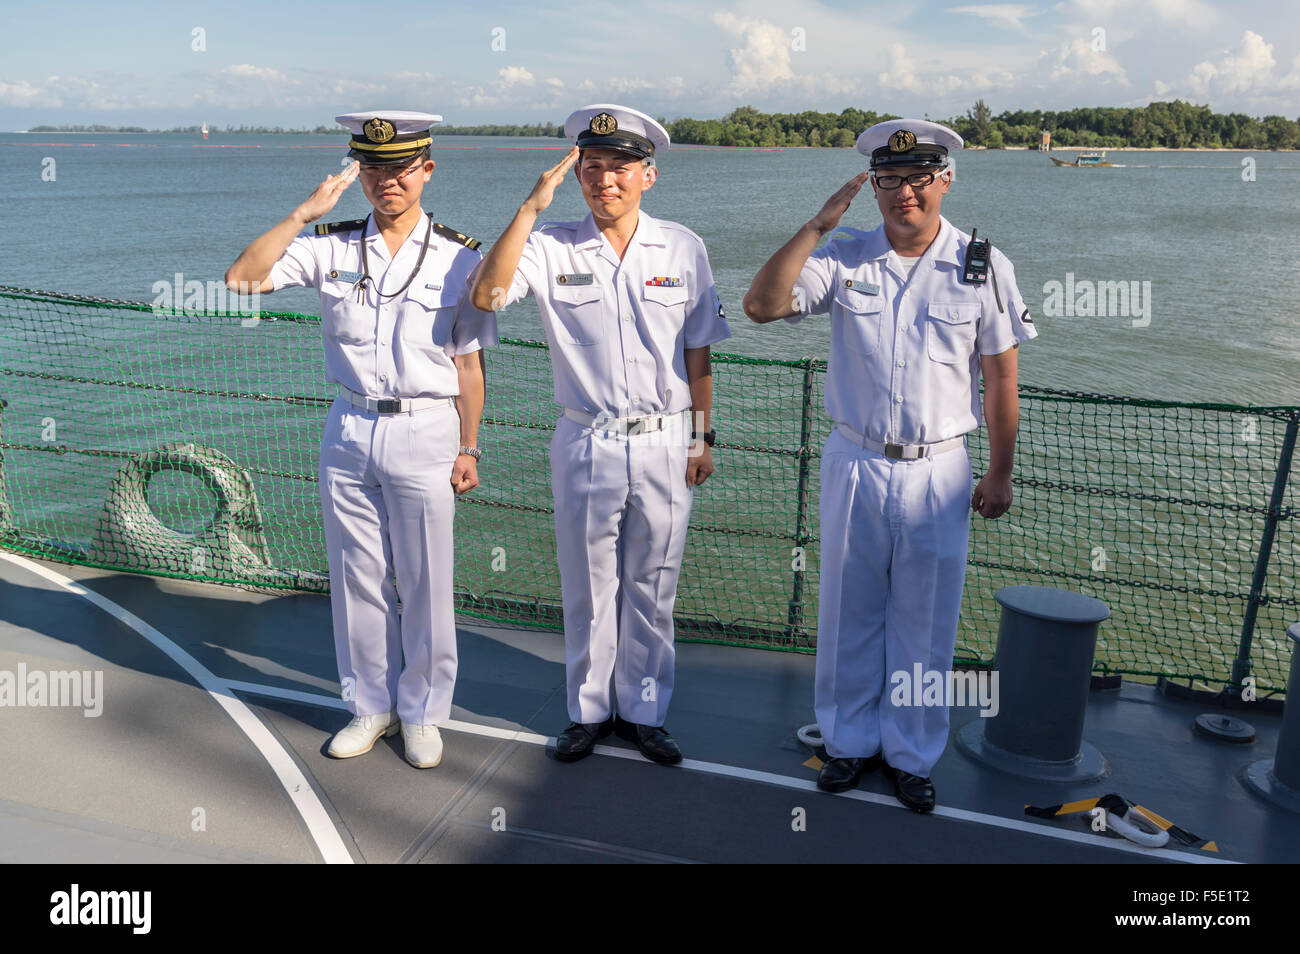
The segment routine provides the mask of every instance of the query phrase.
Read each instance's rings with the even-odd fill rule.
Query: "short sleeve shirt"
[[[310,285],[320,291],[326,378],[359,394],[380,398],[444,397],[457,395],[460,386],[453,358],[498,343],[495,315],[472,308],[467,280],[481,259],[480,253],[431,231],[425,215],[392,257],[371,216],[362,229],[318,235],[306,230],[294,239],[269,273],[275,289]],[[362,240],[366,243],[370,277],[360,302],[354,287],[360,277]],[[427,234],[429,245],[419,270],[403,294],[381,299],[378,292],[392,293],[400,289],[415,267]]]
[[[965,250],[970,238],[941,217],[940,231],[909,276],[881,226],[871,232],[843,229],[807,260],[794,289],[800,313],[785,320],[795,322],[810,314],[830,313],[831,337],[826,388],[826,411],[831,418],[876,441],[906,444],[932,443],[959,436],[979,427],[983,418],[979,394],[980,356],[999,354],[1038,335],[1018,288],[1011,262],[995,247],[991,253],[989,280],[979,286],[961,282]]]
[[[683,350],[708,346],[731,336],[702,240],[688,228],[641,213],[635,233],[621,261],[589,215],[581,222],[547,224],[529,235],[504,304],[535,295],[551,351],[555,401],[565,407],[595,415],[625,416],[682,411],[692,407]]]

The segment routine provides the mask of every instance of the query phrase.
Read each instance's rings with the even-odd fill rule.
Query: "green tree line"
[[[1042,131],[1050,132],[1052,146],[1100,148],[1138,147],[1163,148],[1300,149],[1300,122],[1276,114],[1258,118],[1239,113],[1222,114],[1181,100],[1154,102],[1144,107],[1086,107],[1060,111],[1014,110],[995,115],[981,99],[965,115],[939,120],[957,131],[971,145],[993,148],[1037,146]],[[896,116],[851,107],[838,112],[764,113],[745,105],[718,119],[660,119],[675,143],[741,147],[851,147],[862,130],[876,123]],[[563,125],[549,122],[511,125],[436,126],[436,135],[465,135],[563,138]],[[348,134],[337,126],[319,125],[311,129],[286,129],[279,127],[226,126],[220,132],[241,134],[282,133]],[[34,126],[31,132],[147,132],[142,127],[78,126]],[[191,126],[150,132],[197,133],[200,127]]]
[[[995,116],[981,99],[966,115],[938,121],[956,130],[969,144],[997,148],[1038,145],[1041,131],[1050,132],[1053,146],[1182,148],[1197,147],[1245,149],[1300,149],[1300,122],[1280,116],[1252,117],[1240,113],[1218,114],[1209,109],[1178,100],[1131,108],[1087,107],[1061,111],[1025,110],[1007,111]],[[675,143],[761,147],[786,146],[852,147],[858,134],[870,125],[896,116],[849,108],[840,112],[762,113],[746,105],[717,120],[681,119],[663,122]]]

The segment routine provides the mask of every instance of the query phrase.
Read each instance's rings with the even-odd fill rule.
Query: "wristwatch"
[[[459,451],[460,454],[470,456],[477,462],[481,461],[483,457],[483,452],[475,447],[460,446]]]
[[[701,434],[692,430],[691,437],[692,440],[701,439],[710,447],[714,447],[716,440],[716,430],[710,430]]]

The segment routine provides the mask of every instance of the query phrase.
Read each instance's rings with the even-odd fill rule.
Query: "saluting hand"
[[[809,223],[820,233],[824,235],[837,227],[842,216],[848,209],[851,203],[866,182],[870,174],[870,170],[865,170],[847,183],[829,198],[821,210]]]
[[[529,207],[535,213],[539,213],[548,207],[553,199],[555,190],[578,159],[579,149],[575,145],[558,164],[543,172],[524,203],[524,207]]]
[[[325,216],[336,204],[343,191],[356,179],[359,172],[359,162],[354,161],[340,173],[328,176],[298,208],[297,214],[303,223],[313,222]]]
[[[477,487],[479,483],[475,458],[469,455],[461,454],[456,458],[450,480],[451,484],[456,495],[461,495]]]

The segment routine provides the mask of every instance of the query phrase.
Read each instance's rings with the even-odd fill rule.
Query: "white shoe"
[[[401,728],[405,744],[405,758],[416,768],[432,768],[439,765],[442,757],[443,745],[437,725],[409,724],[403,720]]]
[[[378,738],[396,735],[399,726],[395,711],[387,713],[354,717],[348,725],[333,736],[327,751],[331,757],[343,759],[358,756],[369,752]]]

